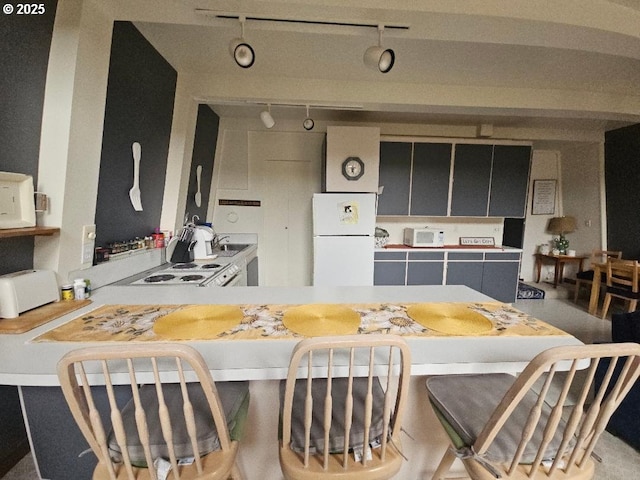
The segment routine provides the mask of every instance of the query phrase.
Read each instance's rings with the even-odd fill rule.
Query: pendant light
[[[270,110],[270,104],[267,105],[267,110],[265,110],[260,113],[260,117],[264,125],[267,129],[271,129],[275,124],[275,121],[271,115]]]
[[[382,46],[382,34],[384,30],[384,25],[378,25],[378,45],[369,47],[365,52],[364,57],[364,62],[366,66],[375,70],[385,73],[389,72],[393,67],[395,59],[395,52],[391,49],[384,49]]]
[[[307,104],[306,109],[306,117],[303,122],[303,128],[308,131],[312,130],[314,127],[314,121],[309,115],[309,107]]]
[[[243,68],[249,68],[255,63],[255,53],[252,47],[244,39],[244,26],[246,19],[245,17],[240,17],[239,19],[241,27],[241,37],[232,39],[229,45],[229,50],[237,65]]]

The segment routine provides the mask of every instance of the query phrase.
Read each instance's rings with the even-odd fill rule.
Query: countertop
[[[494,300],[465,286],[280,287],[187,288],[180,286],[106,286],[97,290],[92,297],[92,304],[23,334],[0,336],[3,347],[0,352],[0,384],[32,386],[57,385],[56,363],[67,351],[87,345],[80,342],[31,342],[40,334],[107,304],[270,304],[417,302],[489,302]],[[580,344],[578,340],[569,335],[539,337],[488,337],[406,338],[413,351],[412,374],[430,374],[460,372],[517,371],[538,352],[555,345]],[[297,340],[268,339],[264,340],[218,340],[189,342],[203,354],[216,380],[261,379],[277,379],[285,377],[290,353]]]
[[[460,252],[490,252],[494,253],[499,252],[510,252],[517,253],[522,252],[522,249],[508,246],[485,246],[481,245],[477,246],[455,245],[445,245],[442,247],[413,247],[401,244],[389,244],[384,247],[375,249],[376,252],[399,252],[403,251],[410,252],[439,252],[443,251],[447,252],[451,251]]]

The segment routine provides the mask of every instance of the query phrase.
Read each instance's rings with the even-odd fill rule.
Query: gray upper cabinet
[[[493,152],[493,145],[475,144],[456,144],[455,152],[451,206],[450,216],[487,216]]]
[[[463,217],[486,217],[525,218],[532,147],[524,145],[497,145],[478,143],[460,144],[429,142],[406,142],[384,141],[380,145],[380,185],[385,187],[379,198],[378,215],[446,216]]]
[[[451,157],[452,145],[443,143],[414,143],[410,214],[426,216],[446,216],[448,207],[449,183],[451,164]]]
[[[412,144],[404,142],[380,142],[379,186],[384,186],[383,194],[379,196],[378,211],[378,215],[408,215],[409,211],[409,203],[412,148]]]
[[[531,159],[531,147],[527,146],[503,145],[495,145],[494,147],[489,208],[489,216],[498,217],[524,218],[526,213],[527,194]]]

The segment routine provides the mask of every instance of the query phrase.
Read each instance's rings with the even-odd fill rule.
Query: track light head
[[[249,44],[245,42],[243,38],[235,38],[230,42],[229,49],[231,54],[238,66],[245,68],[250,68],[254,64],[255,60],[255,53],[253,49]]]
[[[244,26],[245,18],[241,17],[240,19],[241,29],[241,37],[232,39],[229,45],[229,50],[237,65],[243,68],[249,68],[255,63],[255,53],[252,47],[244,39]]]
[[[261,112],[260,115],[261,120],[266,128],[270,129],[275,125],[275,121],[270,113],[270,105],[268,105],[268,109]]]
[[[308,131],[312,130],[314,127],[314,121],[309,115],[309,107],[307,104],[306,109],[306,117],[303,121],[303,128]]]
[[[377,46],[371,46],[365,51],[364,58],[364,62],[367,67],[380,71],[382,73],[388,73],[392,68],[395,61],[395,54],[393,50],[383,48],[381,44],[382,33],[385,27],[381,24],[378,28],[379,37]]]

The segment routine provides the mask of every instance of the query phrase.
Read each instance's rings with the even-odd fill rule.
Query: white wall
[[[541,244],[551,244],[552,236],[546,232],[546,227],[550,218],[562,215],[562,194],[561,171],[561,160],[559,152],[547,150],[533,150],[528,197],[527,212],[525,220],[525,230],[521,270],[520,277],[527,281],[535,281],[534,268],[534,255]],[[557,180],[556,188],[555,213],[548,215],[532,215],[533,186],[536,179]],[[543,267],[544,269],[541,275],[541,279],[549,278],[552,271],[547,267]]]
[[[41,225],[60,227],[60,235],[35,239],[34,267],[57,271],[61,282],[66,281],[69,272],[81,267],[82,226],[94,223],[102,139],[112,28],[112,21],[94,3],[77,0],[59,0],[53,33],[44,102],[37,190],[50,196],[50,210],[39,218]]]

